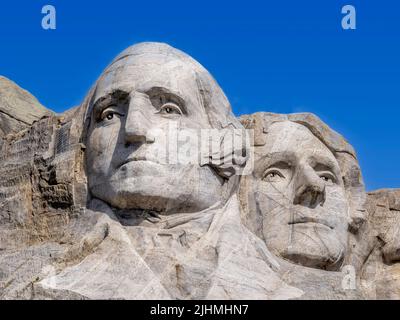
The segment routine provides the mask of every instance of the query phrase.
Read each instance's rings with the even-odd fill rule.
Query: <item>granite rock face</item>
[[[40,104],[38,100],[28,92],[22,89],[13,82],[4,77],[0,76],[0,137],[3,137],[8,134],[18,132],[32,125],[33,121],[37,121],[43,117],[52,113]]]
[[[0,122],[4,134],[0,139],[0,299],[366,299],[400,298],[400,279],[399,190],[382,190],[366,194],[355,151],[345,139],[312,114],[275,114],[264,112],[235,118],[224,92],[204,67],[184,53],[165,44],[141,43],[126,49],[105,69],[80,106],[58,115],[41,110],[35,98],[20,97],[25,93],[8,82],[6,93],[2,95],[12,108],[14,117],[27,122],[18,127]]]
[[[362,273],[363,284],[366,290],[372,298],[383,299],[400,299],[400,189],[381,189],[368,194],[367,207],[368,215],[368,220],[370,224],[370,228],[368,235],[372,240],[373,246],[363,268]]]

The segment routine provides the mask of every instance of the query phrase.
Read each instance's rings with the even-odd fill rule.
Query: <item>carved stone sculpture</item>
[[[339,135],[328,128],[317,117],[307,114],[281,115],[266,113],[261,113],[242,118],[247,127],[259,126],[263,130],[257,128],[256,145],[254,149],[254,172],[246,179],[251,179],[251,190],[244,189],[245,195],[252,198],[249,210],[255,210],[249,214],[254,216],[256,232],[262,236],[268,247],[276,254],[299,265],[328,270],[339,270],[343,263],[348,252],[348,232],[356,226],[362,218],[364,191],[360,172],[353,149]],[[359,199],[358,203],[353,202]]]
[[[105,69],[80,105],[60,115],[45,112],[30,122],[12,130],[0,121],[0,299],[334,299],[399,298],[398,265],[399,255],[397,214],[398,191],[370,193],[366,195],[355,151],[344,139],[312,114],[296,114],[284,115],[261,113],[236,118],[224,93],[206,69],[185,53],[163,43],[141,43],[126,49]],[[0,86],[0,96],[18,96],[19,88]],[[7,109],[21,115],[21,110],[8,99]],[[33,97],[25,101],[28,106],[38,104]]]
[[[246,163],[237,160],[227,161],[236,150],[213,150],[206,157],[210,161],[201,163],[167,162],[160,155],[165,154],[166,137],[173,128],[203,131],[241,128],[239,121],[232,115],[228,101],[208,72],[190,57],[164,44],[146,43],[128,48],[106,69],[83,103],[84,117],[83,141],[85,145],[88,198],[87,210],[73,222],[68,242],[74,243],[53,266],[57,274],[42,278],[35,286],[35,297],[111,298],[138,299],[143,298],[178,299],[239,299],[244,292],[247,298],[289,298],[301,296],[300,291],[285,284],[274,272],[275,263],[264,244],[241,224],[239,206],[236,194],[239,178],[234,172]],[[216,165],[218,156],[225,160]],[[196,159],[203,159],[204,155],[200,154]]]

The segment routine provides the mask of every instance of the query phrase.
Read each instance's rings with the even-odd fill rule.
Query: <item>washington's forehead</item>
[[[188,90],[196,88],[196,73],[191,67],[180,60],[173,59],[168,60],[146,59],[145,58],[135,59],[128,57],[117,62],[105,71],[97,83],[96,96],[111,92],[117,89],[122,90],[130,91],[135,89],[140,90],[145,90],[154,87],[165,87],[178,92],[185,89]]]
[[[117,56],[113,61],[116,61],[128,56],[132,56],[151,55],[151,54],[169,56],[179,57],[184,58],[189,56],[180,50],[173,47],[165,43],[153,42],[143,42],[131,46],[126,49]]]
[[[112,69],[121,65],[137,65],[156,64],[163,65],[169,62],[174,61],[178,61],[181,63],[185,63],[185,60],[181,57],[174,55],[169,55],[161,53],[141,53],[143,54],[127,55],[121,55],[121,57],[117,57],[111,64],[107,69],[108,70]]]

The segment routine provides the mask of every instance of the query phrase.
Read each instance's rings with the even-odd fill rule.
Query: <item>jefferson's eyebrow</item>
[[[328,157],[323,155],[314,155],[310,158],[313,162],[313,166],[315,170],[321,170],[319,171],[326,170],[331,171],[335,173],[336,175],[340,176],[340,168],[339,164]]]
[[[296,157],[294,153],[289,151],[279,151],[277,152],[273,152],[267,153],[261,157],[261,160],[265,161],[269,164],[267,165],[272,165],[279,162],[282,163],[289,163],[294,161]]]

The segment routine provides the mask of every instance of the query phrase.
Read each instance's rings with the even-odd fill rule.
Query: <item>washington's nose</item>
[[[293,203],[299,205],[308,206],[306,207],[314,208],[318,205],[324,203],[325,199],[325,185],[322,180],[309,165],[304,165],[299,168],[300,169],[295,182],[295,193]]]
[[[141,142],[153,142],[152,138],[149,134],[150,122],[146,113],[149,109],[147,96],[139,93],[135,93],[135,94],[131,96],[125,124],[125,143],[127,144]]]

